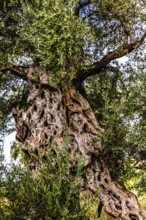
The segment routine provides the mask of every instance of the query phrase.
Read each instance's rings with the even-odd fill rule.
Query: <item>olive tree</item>
[[[42,1],[36,0],[34,1],[4,1],[1,4],[0,17],[1,58],[0,56],[1,70],[1,90],[3,95],[1,99],[2,104],[1,109],[2,118],[7,122],[6,118],[11,117],[11,111],[16,122],[17,140],[22,143],[22,149],[26,154],[31,168],[35,170],[36,164],[36,160],[29,155],[30,149],[37,155],[43,158],[48,151],[55,151],[56,145],[60,150],[64,147],[67,136],[69,138],[68,151],[71,152],[71,158],[69,163],[70,169],[70,175],[72,175],[72,170],[78,165],[78,161],[82,162],[83,170],[81,177],[82,188],[86,191],[96,192],[98,190],[101,203],[104,207],[106,212],[115,217],[127,220],[140,220],[146,213],[139,204],[135,195],[129,191],[112,174],[112,170],[104,157],[105,148],[102,144],[102,137],[106,131],[106,125],[101,123],[104,116],[96,113],[102,111],[105,105],[103,105],[103,96],[100,104],[99,93],[95,94],[95,89],[93,89],[98,102],[94,104],[94,100],[92,95],[92,87],[97,78],[107,82],[104,77],[105,73],[113,79],[122,74],[126,76],[132,76],[136,72],[145,71],[144,63],[145,55],[145,47],[144,43],[146,35],[144,21],[146,20],[145,13],[145,1],[140,0],[136,1],[106,0],[99,1],[95,0],[72,1],[58,0]],[[126,57],[125,64],[121,65],[118,59],[122,57]],[[112,151],[108,151],[106,157],[112,157]],[[114,80],[111,88],[114,95]],[[98,82],[95,87],[98,91]],[[108,85],[106,89],[109,91]]]

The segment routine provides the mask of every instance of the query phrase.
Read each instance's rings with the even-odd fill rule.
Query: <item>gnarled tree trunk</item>
[[[13,109],[13,114],[16,120],[17,135],[16,136],[19,141],[23,143],[23,151],[28,152],[30,148],[39,155],[44,155],[49,150],[53,149],[53,145],[58,145],[61,149],[64,145],[66,136],[68,133],[70,142],[68,146],[72,154],[71,165],[73,166],[77,164],[79,158],[83,160],[84,168],[84,173],[82,177],[83,187],[84,189],[94,191],[99,190],[100,201],[104,206],[106,212],[115,217],[125,220],[142,220],[142,216],[146,216],[146,212],[141,208],[134,194],[130,192],[116,181],[112,180],[109,170],[105,163],[100,159],[100,155],[102,152],[101,142],[99,136],[99,132],[102,131],[93,113],[87,100],[73,87],[69,89],[63,89],[63,86],[58,87],[57,89],[50,87],[46,77],[46,73],[42,71],[40,75],[40,79],[37,81],[33,80],[33,70],[28,74],[29,88],[29,94],[26,109],[18,109],[20,108]],[[30,162],[33,167],[33,161]]]

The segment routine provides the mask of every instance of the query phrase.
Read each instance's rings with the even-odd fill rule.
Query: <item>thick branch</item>
[[[105,70],[107,70],[111,72],[115,73],[115,75],[119,76],[123,74],[123,73],[120,69],[115,67],[111,65],[109,65],[105,67]]]
[[[9,71],[14,75],[24,80],[28,80],[27,79],[28,70],[29,68],[17,66],[13,65],[10,69],[9,67]]]
[[[98,61],[88,69],[80,71],[80,72],[77,77],[77,81],[76,81],[78,85],[82,83],[86,78],[99,73],[102,69],[106,67],[110,62],[114,60],[122,57],[130,53],[134,50],[140,47],[141,45],[144,41],[146,37],[146,31],[143,36],[142,36],[140,40],[138,40],[133,43],[128,44],[121,46],[114,50],[107,53],[102,59]]]

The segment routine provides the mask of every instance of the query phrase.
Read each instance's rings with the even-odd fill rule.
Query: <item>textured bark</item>
[[[29,154],[29,149],[32,149],[37,155],[45,155],[46,151],[53,150],[53,145],[57,145],[60,148],[64,147],[67,133],[69,136],[69,145],[68,147],[71,153],[71,166],[77,165],[80,158],[84,167],[84,172],[82,177],[82,185],[85,190],[89,190],[93,192],[99,190],[99,195],[101,203],[104,205],[106,212],[115,217],[125,220],[142,220],[142,215],[146,215],[145,211],[140,206],[134,194],[128,191],[120,184],[116,181],[112,180],[109,170],[105,163],[100,158],[102,150],[99,134],[102,130],[99,125],[86,99],[73,87],[64,91],[62,85],[56,89],[50,87],[48,81],[46,72],[40,71],[38,81],[33,80],[33,70],[28,75],[29,87],[30,95],[29,93],[26,110],[17,108],[12,110],[16,121],[17,134],[16,136],[19,141],[23,143],[23,150]],[[29,160],[33,167],[33,161]]]

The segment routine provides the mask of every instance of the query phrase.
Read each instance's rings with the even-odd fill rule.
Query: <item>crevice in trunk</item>
[[[97,215],[98,213],[97,217],[100,218],[101,216],[102,208],[103,206],[101,202],[100,202],[98,206]]]
[[[27,109],[21,109],[17,108],[13,109],[13,114],[16,120],[17,140],[23,143],[22,149],[27,153],[30,148],[40,156],[45,156],[46,151],[53,150],[53,145],[57,145],[60,149],[64,147],[66,134],[69,134],[69,140],[70,140],[68,148],[71,153],[71,167],[76,166],[78,163],[79,154],[82,161],[84,171],[82,177],[83,190],[90,190],[93,192],[99,190],[99,196],[101,203],[104,207],[106,212],[115,217],[125,220],[142,220],[142,215],[146,216],[146,212],[142,209],[137,200],[135,195],[127,190],[126,188],[116,181],[112,179],[109,170],[104,161],[99,158],[102,152],[101,142],[99,132],[103,132],[98,123],[92,110],[87,100],[74,88],[69,89],[68,91],[64,92],[62,88],[53,89],[46,85],[44,86],[40,84],[36,86],[35,82],[31,81],[29,83],[30,93],[27,102]],[[35,166],[34,161],[30,160],[30,164],[32,164],[32,168]]]

